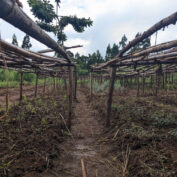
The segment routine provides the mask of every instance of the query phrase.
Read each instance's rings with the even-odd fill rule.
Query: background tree
[[[131,51],[132,52],[139,51],[145,49],[146,49],[146,48],[151,46],[150,38],[148,38],[144,39],[141,43],[140,41]],[[142,34],[138,32],[135,36],[135,38],[142,35]]]
[[[111,51],[111,58],[113,59],[119,52],[119,46],[118,45],[114,43]]]
[[[65,33],[64,32],[65,27],[71,24],[75,31],[80,32],[78,33],[84,32],[85,28],[92,26],[92,21],[89,17],[88,19],[84,18],[79,18],[76,16],[58,16],[58,11],[56,11],[55,13],[54,8],[52,4],[51,5],[49,0],[28,0],[29,5],[33,14],[38,20],[37,19],[37,24],[43,29],[48,32],[53,32],[57,37],[58,43],[63,44],[67,39],[67,37]],[[57,6],[57,10],[61,0],[55,0]],[[56,20],[56,25],[53,24],[54,20]]]
[[[120,50],[124,48],[127,44],[128,39],[127,38],[125,34],[124,33],[123,38],[122,36],[120,43],[119,41],[119,46]]]
[[[23,42],[21,47],[28,50],[32,47],[32,44],[31,44],[29,35],[25,35],[23,41]]]
[[[17,38],[15,34],[13,34],[12,40],[12,44],[18,46],[18,43]]]
[[[106,50],[105,60],[107,61],[111,59],[111,54],[112,50],[111,52],[111,47],[109,43]]]

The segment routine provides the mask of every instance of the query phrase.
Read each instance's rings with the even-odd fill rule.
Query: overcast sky
[[[118,43],[124,34],[128,37],[128,40],[132,40],[137,32],[142,32],[146,30],[161,19],[166,17],[177,11],[177,0],[61,0],[61,7],[59,10],[59,15],[76,15],[79,17],[90,17],[93,21],[93,26],[89,28],[83,33],[76,33],[70,25],[65,29],[68,39],[65,45],[70,46],[80,44],[85,46],[79,49],[75,49],[71,50],[75,53],[78,52],[86,55],[94,52],[99,49],[104,57],[105,51],[108,44]],[[11,43],[13,33],[15,33],[17,37],[20,45],[22,41],[25,34],[12,26],[1,20],[0,21],[0,28],[1,38]],[[171,25],[164,31],[160,31],[158,34],[157,43],[173,40],[177,38],[177,26]],[[46,49],[46,47],[33,39],[31,39],[33,47],[32,50],[37,51],[42,49]],[[21,0],[24,6],[23,10],[32,18],[34,19],[30,11],[30,9],[27,3],[27,0]],[[152,44],[156,43],[153,35],[151,39]],[[54,4],[54,0],[50,1]],[[50,35],[54,38],[52,34]]]

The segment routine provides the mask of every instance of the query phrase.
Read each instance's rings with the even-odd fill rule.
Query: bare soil
[[[75,105],[74,113],[75,117],[72,121],[72,128],[71,132],[72,136],[62,143],[60,147],[62,147],[63,151],[59,160],[56,161],[55,166],[51,173],[48,173],[48,176],[67,177],[82,177],[83,173],[81,163],[81,159],[83,159],[87,175],[87,177],[114,177],[115,175],[109,162],[112,157],[107,155],[105,152],[107,151],[108,145],[100,144],[101,137],[104,137],[103,133],[104,127],[103,122],[101,121],[97,111],[93,109],[91,105],[87,102],[87,98],[82,89],[78,89],[77,96],[78,101]]]

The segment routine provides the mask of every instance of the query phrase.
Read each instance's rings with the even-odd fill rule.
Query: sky
[[[81,45],[85,46],[83,48],[73,49],[72,52],[74,53],[79,52],[80,54],[87,55],[88,53],[92,53],[99,50],[104,57],[105,55],[106,48],[109,42],[112,46],[114,42],[118,44],[124,34],[127,36],[129,41],[133,39],[137,32],[143,32],[149,28],[157,22],[166,17],[177,11],[177,0],[61,0],[59,15],[76,15],[79,17],[90,17],[93,21],[93,26],[87,29],[82,33],[76,33],[70,25],[64,30],[69,39],[65,42],[65,46]],[[12,35],[15,33],[17,37],[19,44],[21,45],[23,38],[25,34],[16,28],[11,25],[0,19],[0,28],[1,38],[11,43],[12,39]],[[175,40],[177,36],[177,26],[171,25],[163,31],[159,31],[157,37],[157,44],[159,43],[166,42],[171,40]],[[32,46],[33,46],[31,50],[36,51],[42,50],[47,48],[47,47],[35,40],[31,39]],[[32,14],[28,5],[27,0],[20,0],[23,4],[25,13],[29,16],[34,20],[35,20]],[[155,42],[155,34],[150,39],[153,46]],[[49,1],[55,5],[54,0]],[[51,37],[55,39],[54,35],[50,34]]]

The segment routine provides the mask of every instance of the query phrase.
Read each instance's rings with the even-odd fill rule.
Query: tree
[[[23,42],[21,47],[28,50],[32,47],[32,44],[31,44],[29,35],[25,35],[23,41]]]
[[[124,33],[123,37],[122,37],[120,42],[119,43],[119,48],[122,49],[127,45],[127,40],[128,40],[125,34]]]
[[[131,52],[139,51],[143,49],[147,49],[146,48],[151,46],[150,38],[148,38],[144,39],[141,43],[140,41],[136,46],[132,48]],[[135,36],[135,38],[142,35],[142,34],[138,32]]]
[[[15,34],[13,34],[12,40],[12,44],[18,46],[18,43],[17,38]]]
[[[109,43],[106,50],[105,60],[107,61],[111,59],[111,47]]]
[[[111,51],[111,58],[114,58],[119,52],[119,46],[118,45],[114,43],[112,48]]]
[[[58,14],[58,10],[54,11],[54,8],[52,4],[51,5],[49,0],[28,0],[29,5],[33,14],[38,20],[37,19],[37,24],[43,29],[48,32],[53,32],[56,36],[59,44],[63,44],[67,39],[67,37],[65,33],[64,32],[65,27],[69,25],[69,24],[73,26],[74,30],[80,33],[83,32],[84,32],[85,28],[92,26],[92,21],[89,17],[88,19],[84,18],[79,18],[76,16],[59,16]],[[59,0],[55,0],[55,1],[57,5],[57,10],[61,1]],[[54,20],[56,20],[56,25],[53,24]]]

